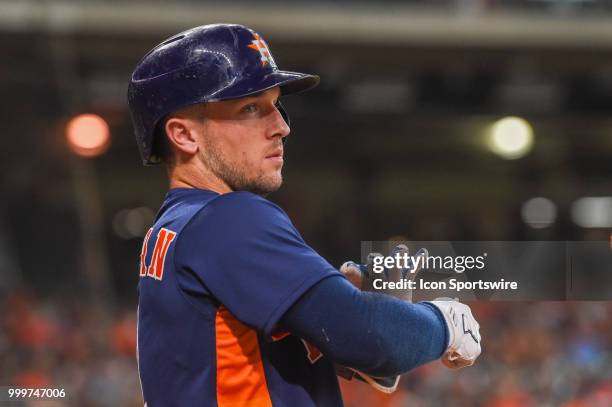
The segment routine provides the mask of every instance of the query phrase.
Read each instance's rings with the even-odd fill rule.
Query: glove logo
[[[254,40],[247,46],[250,48],[258,51],[261,57],[262,67],[269,63],[272,68],[276,69],[277,66],[267,45],[264,40],[260,38],[258,34],[253,32]]]
[[[473,340],[477,343],[479,343],[479,342],[475,336],[471,328],[470,328],[466,330],[465,316],[463,313],[462,315],[463,329],[463,333],[466,334],[468,334],[469,333]]]

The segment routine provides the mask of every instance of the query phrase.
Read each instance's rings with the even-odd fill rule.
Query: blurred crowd
[[[476,366],[452,372],[436,361],[402,377],[399,390],[390,396],[377,392],[364,383],[341,381],[346,407],[455,406],[517,407],[542,406],[583,407],[612,405],[612,303],[598,302],[541,302],[537,303],[501,302],[471,304],[480,323],[483,340],[483,352]],[[142,406],[135,354],[136,340],[136,304],[126,304],[112,308],[70,298],[43,299],[23,293],[12,293],[0,299],[0,386],[64,388],[68,397],[64,402],[45,403],[47,407],[58,406],[104,407],[109,406]]]
[[[101,407],[120,406],[130,407],[143,405],[135,358],[136,340],[136,306],[125,306],[114,309],[88,302],[79,301],[72,298],[37,299],[33,296],[20,293],[8,295],[0,303],[0,385],[30,388],[56,388],[66,390],[65,401],[45,402],[46,407],[64,406]],[[32,402],[21,404],[27,406],[41,404]]]

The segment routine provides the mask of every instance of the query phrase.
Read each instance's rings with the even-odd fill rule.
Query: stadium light
[[[549,199],[542,197],[535,197],[528,200],[522,205],[521,212],[521,216],[524,222],[533,228],[538,229],[546,228],[555,222],[557,214],[557,209],[555,204]]]
[[[505,117],[495,122],[491,127],[488,136],[488,146],[493,152],[505,159],[517,159],[522,157],[528,153],[532,148],[533,142],[533,131],[531,125],[524,119],[517,117]]]
[[[113,230],[118,237],[125,239],[139,238],[144,237],[149,227],[153,224],[155,216],[155,212],[151,209],[147,207],[136,207],[138,208],[124,209],[117,212],[114,217],[112,222]]]
[[[585,197],[575,201],[572,205],[571,212],[572,220],[579,226],[585,228],[607,228],[612,227],[612,197]]]
[[[101,117],[94,114],[81,114],[71,119],[66,126],[66,136],[69,148],[76,154],[80,156],[89,157],[99,156],[107,150],[110,144],[110,133],[108,123]]]

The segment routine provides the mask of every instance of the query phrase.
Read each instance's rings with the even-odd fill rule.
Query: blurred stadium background
[[[46,405],[95,406],[138,406],[141,400],[134,353],[137,268],[141,241],[167,188],[164,169],[141,167],[126,106],[126,87],[131,70],[143,54],[167,36],[193,26],[215,22],[235,22],[252,26],[266,38],[280,67],[321,74],[320,87],[306,96],[286,99],[293,122],[282,189],[269,198],[283,206],[307,241],[334,264],[359,256],[359,240],[383,240],[398,235],[417,240],[610,240],[612,218],[612,2],[593,0],[300,1],[224,2],[200,1],[2,0],[0,4],[0,117],[3,124],[0,223],[0,385],[65,387],[70,401]],[[481,303],[473,305],[485,338],[484,351],[477,367],[451,373],[435,363],[403,377],[401,390],[391,397],[378,394],[361,384],[343,383],[347,406],[612,406],[612,304],[608,302],[535,303]],[[80,114],[95,114],[104,120],[79,122],[71,121]]]

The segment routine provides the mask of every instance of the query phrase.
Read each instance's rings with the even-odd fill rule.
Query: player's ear
[[[189,156],[193,155],[197,152],[199,147],[197,142],[196,127],[194,121],[188,118],[180,116],[170,116],[165,123],[165,134],[168,140],[168,143],[174,147],[179,153],[183,153]]]

